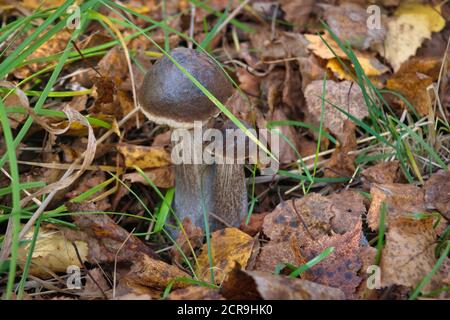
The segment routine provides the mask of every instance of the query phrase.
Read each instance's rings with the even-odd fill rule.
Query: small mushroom
[[[175,165],[175,182],[176,190],[174,202],[174,209],[181,222],[188,216],[197,226],[204,227],[204,210],[208,213],[211,230],[215,229],[223,223],[238,226],[246,212],[247,202],[243,165],[226,167],[216,164],[182,164]],[[194,121],[200,121],[206,125],[221,112],[170,59],[165,56],[154,65],[146,74],[139,92],[139,102],[144,114],[151,120],[162,125],[167,125],[173,129],[188,128],[193,142],[193,131]],[[222,70],[207,56],[193,49],[177,48],[170,52],[170,55],[220,101],[225,102],[232,93],[232,87]]]

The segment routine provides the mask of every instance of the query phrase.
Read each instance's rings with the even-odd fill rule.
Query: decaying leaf
[[[49,270],[55,273],[61,272],[65,273],[68,267],[73,265],[82,268],[83,266],[78,258],[75,248],[71,241],[65,237],[63,233],[57,229],[45,228],[45,227],[40,230],[32,256],[32,260],[29,273],[36,276],[44,277],[49,277],[50,275]],[[29,251],[31,245],[31,241],[33,237],[33,229],[25,237],[27,243],[19,248],[18,255],[18,263],[23,267],[26,261]],[[83,262],[87,260],[88,252],[88,246],[86,242],[82,241],[73,241]]]
[[[448,171],[440,170],[432,175],[429,180],[425,183],[424,188],[424,194],[425,205],[427,209],[437,210],[448,220],[450,220],[450,172]]]
[[[325,90],[327,94],[323,95],[323,89],[324,85],[323,81],[317,80],[309,84],[305,90],[305,96],[307,103],[308,110],[311,114],[316,125],[319,126],[322,112],[322,96],[324,96],[324,112],[323,117],[325,126],[342,141],[345,139],[344,130],[344,121],[349,117],[344,113],[333,106],[335,106],[351,114],[358,119],[362,119],[368,115],[368,110],[363,97],[360,87],[349,81],[336,82],[331,80],[327,80]]]
[[[189,287],[176,290],[171,293],[168,297],[169,300],[224,300],[224,298],[219,294],[218,290],[206,287],[200,286],[189,286]]]
[[[301,199],[289,200],[278,205],[273,212],[267,215],[264,220],[263,227],[263,233],[273,241],[281,242],[289,240],[292,234],[296,234],[297,238],[310,237],[316,237],[330,233],[331,229],[330,221],[333,215],[329,209],[331,204],[327,202],[325,197],[315,193],[310,193]]]
[[[372,198],[371,205],[369,209],[367,218],[369,227],[374,230],[378,230],[380,215],[383,201],[386,205],[387,209],[385,224],[388,226],[393,219],[404,216],[411,216],[415,213],[422,213],[426,211],[424,205],[424,193],[422,189],[414,185],[393,183],[374,185],[370,191]]]
[[[186,233],[180,233],[176,241],[180,249],[179,249],[174,246],[171,251],[172,253],[172,261],[175,261],[179,264],[181,264],[183,260],[182,256],[179,250],[181,250],[186,256],[190,257],[192,252],[191,251],[201,247],[203,243],[204,234],[203,229],[193,224],[190,218],[186,217],[182,222],[183,228]]]
[[[70,212],[80,212],[85,213],[80,215],[71,215],[80,230],[65,230],[64,233],[69,239],[82,240],[88,243],[89,250],[87,260],[92,263],[122,261],[133,261],[141,256],[141,254],[145,254],[156,259],[156,254],[137,237],[129,234],[129,232],[116,224],[112,218],[104,214],[95,214],[97,210],[94,203],[68,203],[66,204]],[[85,214],[90,211],[92,214]]]
[[[387,59],[395,71],[399,70],[402,64],[410,57],[414,55],[425,39],[430,39],[432,32],[440,32],[445,26],[445,21],[441,15],[439,7],[435,8],[429,5],[425,5],[414,3],[405,3],[400,6],[395,13],[395,17],[391,19],[387,22],[387,34],[383,45],[378,46],[379,53]]]
[[[315,2],[314,0],[279,0],[279,5],[280,3],[281,8],[284,12],[286,21],[291,22],[295,31],[304,29],[306,23],[308,22],[309,16],[313,9]]]
[[[316,240],[313,240],[309,238],[299,239],[300,249],[306,260],[309,261],[318,255],[326,249],[330,247],[334,248],[333,252],[327,256],[324,260],[306,271],[309,280],[322,284],[341,289],[346,295],[348,299],[353,298],[356,289],[362,280],[358,273],[362,265],[359,255],[362,232],[362,223],[360,222],[355,225],[353,230],[342,235],[324,236]]]
[[[374,44],[381,43],[384,39],[386,31],[383,25],[371,28],[368,22],[370,15],[366,8],[364,8],[357,4],[349,2],[343,3],[338,6],[322,5],[325,9],[324,14],[326,21],[336,36],[344,42],[348,41],[353,47],[364,50],[369,48]]]
[[[351,153],[357,149],[356,133],[355,135],[356,125],[350,120],[345,120],[344,125],[343,140],[341,140],[339,145],[336,148],[331,157],[328,161],[324,169],[325,175],[327,177],[345,177],[349,178],[352,177],[355,171],[355,161],[356,155]]]
[[[197,275],[206,281],[211,281],[211,268],[208,255],[211,254],[213,259],[214,278],[216,283],[221,283],[227,273],[231,271],[237,262],[241,266],[245,267],[251,255],[254,242],[253,238],[236,228],[226,228],[212,233],[211,238],[211,253],[209,253],[207,243],[203,246],[201,254],[198,257],[198,266]]]
[[[283,276],[276,276],[269,272],[251,271],[245,271],[235,268],[228,276],[224,282],[221,289],[221,293],[226,299],[239,300],[253,300],[257,299],[272,300],[341,300],[345,299],[345,295],[341,290],[305,280],[297,279],[293,279]]]
[[[27,58],[28,60],[46,57],[61,52],[66,46],[71,36],[71,32],[65,28],[60,31],[54,34],[50,39],[45,42],[38,48],[31,53]],[[22,67],[14,70],[14,76],[20,79],[23,79],[27,77],[41,69],[50,64],[50,62],[42,62],[40,63],[32,63]]]
[[[175,177],[174,170],[172,166],[165,166],[165,167],[150,169],[144,171],[146,177],[154,183],[157,187],[162,188],[170,188],[174,186]],[[146,179],[138,172],[133,172],[124,174],[123,179],[132,183],[141,183],[147,185],[149,185]]]
[[[128,144],[122,144],[117,146],[118,151],[124,156],[125,160],[125,167],[130,168],[136,166],[142,169],[163,167],[171,164],[171,160],[170,155],[165,148],[161,147],[156,147],[140,146]]]
[[[393,183],[398,181],[400,175],[399,170],[399,161],[389,161],[387,162],[382,162],[374,165],[364,170],[361,174],[363,180],[369,187],[373,184],[384,184]]]
[[[407,217],[400,217],[391,220],[386,235],[386,243],[383,249],[380,265],[381,269],[381,286],[402,285],[411,288],[416,287],[423,278],[431,271],[437,260],[434,253],[436,236],[435,230],[433,228],[433,219],[431,218],[418,220]],[[425,293],[432,288],[436,289],[442,276],[439,271],[424,289]]]
[[[255,264],[252,270],[262,271],[269,272],[273,273],[277,265],[281,263],[289,263],[293,265],[299,265],[302,263],[295,256],[294,251],[291,245],[291,240],[281,242],[271,241],[263,246],[262,247],[256,259]]]
[[[159,289],[165,289],[170,282],[174,279],[173,288],[183,288],[189,285],[187,283],[176,279],[179,278],[191,278],[188,274],[173,265],[168,264],[160,260],[153,259],[143,253],[140,259],[133,261],[133,265],[130,270],[128,277],[138,284],[148,287]]]

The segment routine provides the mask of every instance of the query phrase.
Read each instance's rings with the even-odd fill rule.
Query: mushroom
[[[237,227],[247,210],[247,200],[243,165],[223,165],[198,163],[190,164],[175,164],[175,183],[176,191],[174,201],[174,210],[181,222],[187,217],[197,226],[204,227],[204,210],[208,213],[208,220],[212,230],[216,229],[223,223]],[[220,111],[168,57],[164,55],[146,74],[139,92],[139,102],[143,112],[149,119],[160,125],[166,125],[174,129],[188,129],[192,142],[194,139],[194,121],[200,121],[206,126],[210,125],[210,120],[218,116]],[[169,52],[171,56],[221,102],[225,102],[231,95],[233,89],[222,70],[206,55],[195,50],[186,48],[177,48]]]

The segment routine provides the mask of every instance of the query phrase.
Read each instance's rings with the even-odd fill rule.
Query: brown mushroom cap
[[[209,98],[204,95],[196,85],[165,55],[161,60],[156,63],[146,74],[141,88],[139,92],[139,101],[145,115],[151,120],[159,124],[163,124],[176,128],[192,128],[195,120],[205,122],[218,115],[220,111]],[[232,86],[221,69],[206,55],[195,50],[181,47],[172,50],[169,54],[221,102],[225,102],[232,93]]]

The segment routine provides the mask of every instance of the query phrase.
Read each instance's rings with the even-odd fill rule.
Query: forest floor
[[[450,97],[449,82],[450,6],[447,1],[355,0],[239,0],[150,0],[20,1],[0,0],[0,245],[0,294],[2,299],[344,299],[449,299],[450,279],[450,171]],[[234,90],[228,101],[211,100],[222,113],[218,119],[230,119],[238,126],[243,120],[257,130],[268,129],[279,138],[279,150],[272,149],[278,168],[273,175],[263,175],[264,163],[245,164],[249,208],[241,224],[212,230],[185,219],[175,226],[173,204],[178,195],[171,152],[171,129],[147,119],[140,109],[138,96],[146,71],[177,47],[191,47],[210,56],[227,74]],[[180,230],[175,238],[173,228]]]

